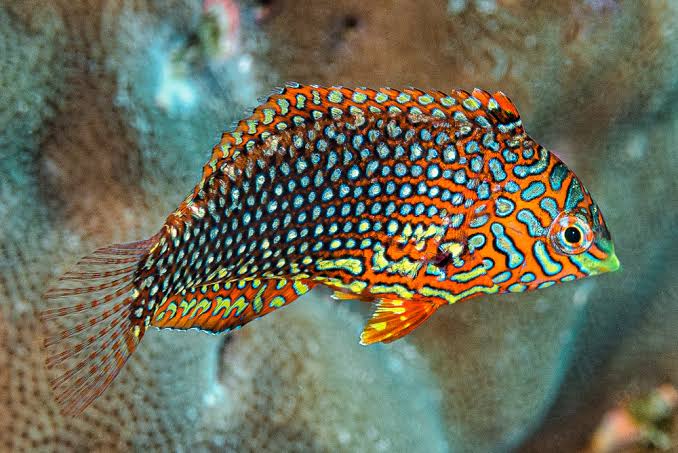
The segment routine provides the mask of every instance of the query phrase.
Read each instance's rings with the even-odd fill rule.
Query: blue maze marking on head
[[[507,265],[510,269],[514,269],[521,265],[524,261],[524,256],[517,248],[509,236],[505,234],[504,226],[495,222],[490,227],[491,231],[494,236],[494,244],[497,250],[504,254],[506,257]]]
[[[520,281],[524,283],[529,283],[535,280],[537,278],[536,277],[533,273],[529,272],[527,272],[520,277]]]
[[[543,172],[548,168],[550,158],[550,154],[545,148],[541,147],[539,149],[539,159],[534,164],[530,165],[518,165],[514,167],[513,172],[515,176],[522,179],[530,175],[537,175]]]
[[[547,234],[548,230],[543,227],[533,212],[527,209],[523,209],[518,212],[517,217],[518,220],[527,226],[529,235],[532,237],[541,237]]]
[[[521,192],[521,198],[525,201],[530,201],[535,199],[545,193],[546,189],[545,185],[540,181],[534,181],[527,187]]]
[[[562,265],[551,257],[548,251],[546,244],[543,241],[539,240],[534,243],[533,250],[534,255],[537,261],[545,275],[552,276],[558,274],[562,269]]]
[[[587,275],[591,272],[591,263],[599,263],[600,259],[588,252],[586,252],[576,255],[570,255],[569,258],[572,263],[576,265],[580,272]]]
[[[565,209],[569,211],[574,210],[577,206],[583,199],[583,191],[580,183],[577,178],[573,177],[568,188],[566,201],[565,202]]]
[[[559,162],[554,165],[549,176],[549,180],[551,187],[554,191],[559,191],[561,188],[564,181],[568,174],[568,169],[563,163]]]
[[[547,213],[548,213],[552,220],[553,220],[558,216],[559,212],[556,200],[550,197],[544,197],[540,202],[540,207]]]

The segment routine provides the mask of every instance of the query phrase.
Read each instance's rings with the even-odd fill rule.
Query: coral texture
[[[559,3],[537,0],[314,1],[228,2],[241,20],[223,22],[233,27],[224,62],[208,58],[190,45],[200,33],[202,4],[177,0],[92,0],[22,1],[0,3],[0,403],[0,450],[88,450],[387,451],[505,451],[518,445],[535,429],[537,434],[520,448],[529,451],[575,450],[584,446],[604,411],[625,395],[646,391],[665,381],[678,382],[675,327],[678,317],[676,282],[677,170],[673,149],[678,135],[678,122],[671,108],[676,98],[678,54],[674,2],[567,0]],[[228,337],[152,330],[111,388],[78,419],[60,417],[47,384],[36,318],[47,283],[83,254],[109,242],[134,240],[149,236],[195,184],[212,145],[254,99],[287,80],[321,84],[416,86],[442,89],[479,87],[506,91],[519,106],[529,133],[556,150],[596,194],[616,241],[624,272],[530,294],[487,298],[440,311],[410,338],[388,346],[360,347],[356,342],[368,309],[363,303],[333,302],[320,290]]]

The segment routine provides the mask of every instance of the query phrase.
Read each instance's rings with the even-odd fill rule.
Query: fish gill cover
[[[669,106],[675,97],[675,6],[669,2],[536,2],[530,9],[514,1],[394,2],[391,9],[364,2],[318,2],[301,10],[285,2],[222,2],[242,20],[206,19],[199,2],[65,2],[9,2],[0,7],[2,95],[0,99],[0,379],[2,444],[7,450],[74,449],[331,450],[507,450],[543,425],[522,448],[537,451],[581,448],[601,414],[601,406],[613,404],[622,395],[678,378],[676,350],[675,225],[677,170],[673,149],[678,126]],[[361,305],[331,302],[326,294],[313,292],[303,300],[228,337],[151,331],[111,388],[77,419],[60,417],[44,371],[37,314],[46,304],[41,296],[50,281],[81,256],[104,244],[148,238],[194,183],[200,167],[223,130],[260,96],[285,80],[352,86],[497,87],[517,101],[530,132],[571,164],[601,202],[624,265],[624,273],[529,295],[473,302],[442,311],[406,340],[368,350],[355,341],[368,314]],[[226,45],[202,31],[225,26]],[[301,33],[289,31],[292,24],[313,23]],[[560,397],[544,419],[560,387]]]

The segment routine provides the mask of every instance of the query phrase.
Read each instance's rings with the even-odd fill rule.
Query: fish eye
[[[588,222],[583,216],[567,212],[563,212],[554,220],[549,233],[550,240],[553,246],[559,253],[569,255],[582,253],[587,250],[593,242],[594,236],[593,232]]]
[[[579,243],[582,237],[580,229],[576,227],[572,226],[565,229],[564,234],[564,238],[566,242],[573,245]]]

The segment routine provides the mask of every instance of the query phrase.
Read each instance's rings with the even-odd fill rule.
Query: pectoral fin
[[[364,345],[372,344],[378,342],[388,343],[398,339],[408,334],[420,325],[433,314],[439,306],[428,302],[403,300],[382,300],[378,303],[377,308],[361,334],[360,343]]]

